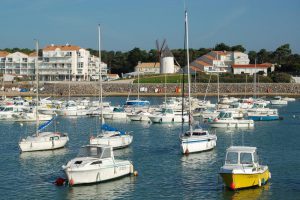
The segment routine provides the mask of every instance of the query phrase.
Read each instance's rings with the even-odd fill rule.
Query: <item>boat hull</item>
[[[90,140],[90,144],[101,145],[106,145],[110,146],[114,149],[118,149],[127,147],[128,146],[132,143],[133,137],[130,135],[124,135],[120,136],[104,138],[91,138]]]
[[[220,121],[209,122],[211,123],[209,123],[211,127],[216,128],[245,128],[254,127],[254,123],[253,121],[249,122],[223,122],[219,120]]]
[[[90,184],[103,182],[129,175],[133,173],[133,165],[128,161],[115,161],[114,165],[105,166],[98,165],[91,169],[73,168],[65,168],[64,170],[70,185]]]
[[[269,180],[271,176],[269,170],[270,169],[267,169],[260,173],[246,174],[240,174],[224,173],[220,173],[220,177],[221,176],[226,187],[227,187],[232,190],[234,190],[252,187],[260,186],[266,184],[268,180]]]
[[[213,149],[216,145],[216,138],[214,139],[194,139],[190,138],[192,139],[182,139],[181,142],[181,151],[183,154],[194,153],[198,152],[207,151]]]
[[[62,148],[67,144],[68,140],[67,136],[66,138],[62,139],[61,137],[60,140],[46,141],[25,141],[27,140],[22,141],[19,143],[19,147],[22,153],[23,152],[41,151],[50,150],[52,150]]]
[[[249,119],[256,121],[266,121],[279,120],[279,116],[248,116],[248,120]]]

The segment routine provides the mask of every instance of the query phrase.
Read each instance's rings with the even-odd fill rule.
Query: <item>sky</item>
[[[294,0],[187,0],[67,0],[1,0],[0,13],[1,26],[0,33],[0,49],[17,47],[34,49],[34,39],[38,39],[41,47],[51,44],[63,45],[68,44],[77,45],[83,48],[90,48],[97,49],[98,40],[97,25],[101,23],[101,50],[128,51],[136,47],[145,50],[155,49],[155,41],[166,39],[170,49],[184,48],[184,10],[187,9],[189,20],[189,48],[211,48],[222,42],[230,46],[240,44],[244,46],[247,51],[253,50],[258,51],[263,48],[273,51],[281,45],[289,43],[293,53],[300,53],[300,0]]]

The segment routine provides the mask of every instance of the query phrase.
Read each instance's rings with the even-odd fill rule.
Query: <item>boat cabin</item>
[[[103,159],[108,158],[112,158],[113,156],[112,147],[111,147],[107,145],[86,145],[82,147],[81,147],[80,151],[78,155],[78,157],[90,157]]]
[[[226,111],[221,111],[218,116],[217,118],[222,119],[229,119],[233,118],[233,113],[231,112],[226,112],[228,111],[224,112]]]
[[[192,132],[192,136],[203,136],[208,135],[208,132],[206,131],[204,131],[200,129],[201,130],[193,130]],[[191,136],[190,131],[186,131],[188,132],[185,132],[184,136]]]
[[[238,146],[232,146],[227,149],[226,154],[225,165],[240,165],[244,166],[258,164],[258,158],[257,154],[256,147]]]

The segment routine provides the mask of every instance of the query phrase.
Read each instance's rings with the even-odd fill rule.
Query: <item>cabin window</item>
[[[75,161],[74,165],[75,164],[81,164],[83,162],[81,161]]]
[[[254,163],[258,163],[258,159],[257,152],[254,152],[253,155],[253,161]]]
[[[111,152],[109,148],[105,148],[102,154],[101,158],[110,158],[111,156]]]
[[[238,164],[238,153],[236,152],[228,152],[226,158],[226,164]]]
[[[102,164],[102,161],[96,161],[92,163],[91,164],[91,165]]]
[[[240,153],[240,164],[252,164],[252,154],[250,153]]]

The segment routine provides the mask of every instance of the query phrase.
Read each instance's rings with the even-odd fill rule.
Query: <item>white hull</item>
[[[35,115],[32,113],[23,115],[22,114],[18,115],[12,115],[14,116],[10,119],[8,119],[8,120],[16,122],[35,122],[37,120]],[[52,116],[50,115],[39,114],[38,117],[39,117],[39,121],[47,121],[52,119]]]
[[[248,127],[254,127],[254,121],[252,120],[229,120],[231,121],[227,120],[217,120],[219,121],[214,121],[209,123],[211,127],[216,128],[231,128]]]
[[[90,144],[101,145],[106,145],[110,146],[114,149],[124,148],[128,146],[132,143],[133,137],[134,136],[128,135],[120,135],[122,136],[106,137],[99,137],[91,138],[90,140]]]
[[[127,113],[125,112],[114,112],[110,113],[103,113],[103,118],[106,119],[126,119],[127,117]]]
[[[134,172],[133,171],[133,165],[128,161],[119,161],[115,160],[113,165],[109,165],[101,164],[97,164],[93,166],[88,166],[87,168],[89,169],[83,168],[70,168],[66,167],[64,170],[67,176],[68,180],[71,185],[86,184],[102,182],[118,178],[124,176],[129,175]]]
[[[272,100],[269,102],[273,105],[286,105],[289,103],[287,101],[281,100]]]
[[[30,138],[32,139],[23,139],[23,140],[19,142],[19,147],[22,152],[40,151],[47,150],[52,150],[64,147],[67,143],[69,139],[66,135],[66,137],[60,137],[60,139],[58,140],[49,140],[49,138],[41,138],[34,136]]]
[[[181,150],[183,154],[190,153],[194,153],[198,152],[207,151],[213,149],[216,145],[216,138],[212,139],[201,139],[194,137],[188,137],[186,138],[182,138],[181,141]]]
[[[177,115],[179,116],[171,116],[155,115],[151,115],[153,116],[149,116],[149,120],[150,118],[151,122],[156,123],[181,123],[183,118],[183,122],[188,122],[188,116],[182,116],[184,117]]]
[[[84,110],[86,109],[82,110],[58,110],[57,113],[58,115],[67,116],[84,116],[88,114],[88,110]]]
[[[128,115],[128,118],[132,121],[150,121],[150,120],[148,116],[138,115]]]

